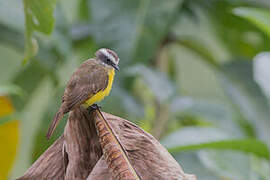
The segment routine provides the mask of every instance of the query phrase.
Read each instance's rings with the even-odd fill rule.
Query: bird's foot
[[[97,105],[98,104],[94,104],[90,106],[91,108],[95,110],[100,109],[101,109],[101,106]]]
[[[98,104],[94,104],[90,106],[86,109],[89,111],[90,114],[91,112],[99,109],[101,109],[101,106],[97,105]]]

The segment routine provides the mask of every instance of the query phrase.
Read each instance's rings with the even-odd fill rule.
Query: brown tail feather
[[[59,122],[63,116],[64,114],[62,110],[61,111],[61,107],[60,109],[56,114],[54,117],[53,121],[51,123],[49,128],[47,132],[47,136],[46,134],[47,139],[51,139],[50,138]]]

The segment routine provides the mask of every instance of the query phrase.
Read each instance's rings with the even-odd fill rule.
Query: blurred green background
[[[46,141],[45,134],[50,122],[58,108],[65,85],[74,69],[85,60],[93,56],[97,48],[106,47],[114,50],[119,54],[121,72],[117,73],[111,94],[101,103],[103,110],[127,119],[137,124],[157,138],[172,154],[186,173],[196,174],[199,180],[269,180],[270,174],[269,149],[270,143],[270,0],[113,0],[0,0],[0,180],[13,179],[23,174],[30,166],[57,138],[63,131],[67,116],[61,123],[50,141]]]

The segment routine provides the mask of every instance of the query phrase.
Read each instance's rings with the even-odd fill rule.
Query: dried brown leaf
[[[70,113],[68,122],[65,129],[64,136],[62,136],[47,150],[42,154],[39,158],[26,172],[19,180],[46,179],[52,179],[56,180],[65,179],[81,179],[94,180],[127,179],[122,174],[115,176],[118,171],[125,170],[129,168],[116,158],[123,156],[121,151],[110,151],[110,149],[114,149],[116,145],[112,145],[116,142],[109,137],[101,139],[108,135],[105,130],[105,126],[99,123],[102,119],[94,112],[90,113],[86,110],[82,108],[78,108]],[[132,123],[124,119],[102,112],[105,118],[112,130],[118,142],[122,147],[131,165],[142,180],[197,180],[194,175],[185,174],[179,165],[163,146],[151,135]],[[94,123],[96,122],[98,131],[102,132],[98,137]],[[111,144],[105,148],[105,144]],[[121,163],[118,166],[116,162]],[[102,142],[100,146],[99,140]]]
[[[105,160],[109,168],[109,170],[112,175],[113,179],[118,180],[140,180],[140,178],[131,163],[129,159],[126,151],[121,142],[120,142],[112,128],[110,126],[106,119],[98,108],[96,112],[97,112],[98,118],[95,118],[95,121],[96,129],[98,133]]]

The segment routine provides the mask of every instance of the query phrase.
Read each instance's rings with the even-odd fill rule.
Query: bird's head
[[[95,54],[97,58],[97,60],[101,61],[102,63],[103,64],[109,67],[116,69],[118,71],[120,70],[118,65],[119,61],[118,55],[113,51],[109,49],[105,48],[102,48],[98,50]]]

